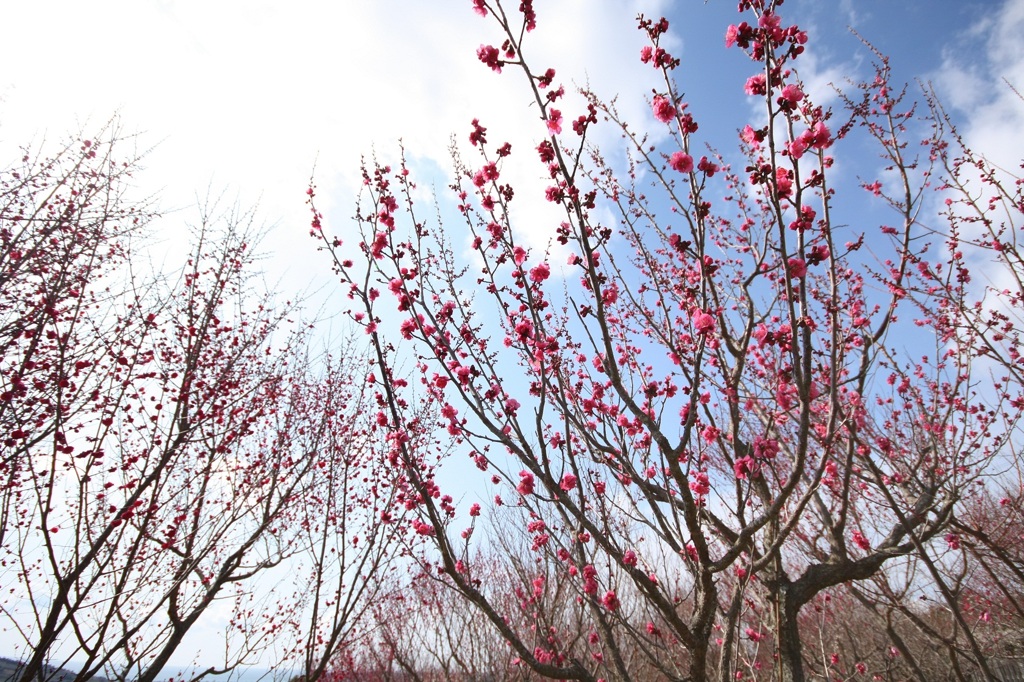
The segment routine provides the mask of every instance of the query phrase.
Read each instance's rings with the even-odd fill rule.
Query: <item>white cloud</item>
[[[483,42],[500,44],[496,26],[473,13],[470,2],[401,0],[335,3],[311,0],[290,3],[186,0],[107,0],[97,3],[51,0],[31,3],[7,3],[0,13],[2,24],[26,28],[9,32],[0,48],[1,63],[20,65],[0,76],[0,150],[10,159],[10,148],[44,132],[53,139],[87,121],[96,126],[118,109],[127,128],[144,132],[143,145],[156,144],[141,180],[148,189],[160,189],[164,207],[186,207],[212,182],[214,190],[237,191],[243,204],[259,201],[262,215],[279,224],[267,245],[285,260],[307,261],[314,245],[305,239],[304,187],[316,162],[321,208],[347,217],[358,182],[359,156],[375,150],[385,159],[394,158],[399,137],[413,156],[448,168],[449,135],[465,141],[471,119],[478,116],[491,131],[491,141],[510,140],[518,156],[511,180],[537,183],[543,173],[532,150],[543,131],[522,75],[510,67],[498,77],[477,61],[474,50]],[[553,66],[568,90],[592,77],[606,96],[622,93],[631,108],[623,112],[635,120],[656,74],[636,60],[643,36],[629,37],[639,10],[655,16],[665,0],[564,0],[539,6],[539,29],[526,37],[526,53],[535,67]],[[580,114],[568,99],[563,109],[567,118]],[[171,220],[167,234],[181,234]]]
[[[963,38],[945,49],[942,67],[930,76],[942,100],[951,107],[957,118],[963,121],[960,130],[969,146],[985,155],[991,162],[1017,173],[1024,154],[1024,103],[1018,93],[1024,92],[1024,53],[1020,49],[1020,36],[1024,28],[1024,0],[1007,0],[999,10],[983,17],[965,31]]]

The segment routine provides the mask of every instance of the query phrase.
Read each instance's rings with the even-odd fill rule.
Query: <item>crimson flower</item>
[[[498,48],[490,45],[481,45],[477,51],[477,55],[481,62],[488,66],[495,72],[500,73],[504,63],[500,58],[500,54]]]

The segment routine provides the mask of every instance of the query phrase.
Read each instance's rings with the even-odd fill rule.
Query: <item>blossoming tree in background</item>
[[[356,632],[390,562],[397,556],[400,526],[381,514],[392,490],[379,476],[381,447],[367,431],[360,407],[360,388],[349,375],[359,351],[354,345],[326,360],[313,350],[310,327],[291,319],[298,311],[292,302],[276,307],[269,294],[258,293],[252,213],[203,211],[185,266],[172,276],[145,272],[138,256],[150,210],[129,200],[137,159],[119,157],[127,142],[112,125],[90,140],[77,139],[51,156],[30,154],[0,174],[0,579],[0,621],[17,648],[2,653],[21,664],[17,679],[47,680],[74,664],[79,679],[157,680],[174,655],[188,649],[186,635],[213,620],[227,623],[216,645],[206,644],[206,656],[221,654],[219,662],[193,670],[190,679],[229,671],[273,653],[290,654],[315,672]]]
[[[417,202],[408,168],[368,164],[355,229],[331,234],[313,207],[313,233],[332,255],[355,321],[367,332],[375,353],[366,376],[411,528],[430,542],[422,561],[507,641],[511,662],[543,677],[580,680],[886,678],[947,676],[996,679],[995,658],[1022,653],[1004,634],[1021,625],[1022,578],[1010,537],[1019,531],[1020,316],[1021,268],[1015,245],[1022,211],[1021,183],[960,143],[933,97],[922,112],[889,79],[888,64],[879,57],[874,80],[847,89],[838,112],[816,105],[796,72],[814,39],[785,15],[782,1],[742,0],[740,21],[726,30],[726,44],[750,56],[750,77],[735,86],[761,102],[761,114],[737,123],[737,140],[705,140],[672,74],[680,62],[661,45],[669,22],[639,18],[649,42],[639,58],[665,78],[649,104],[669,141],[655,145],[589,90],[579,111],[571,111],[555,69],[527,61],[530,31],[542,20],[529,0],[512,12],[498,0],[474,0],[473,8],[505,34],[502,46],[482,46],[476,56],[504,79],[519,71],[539,115],[535,150],[512,149],[474,119],[469,160],[455,153],[457,221],[435,224]],[[543,198],[561,210],[546,250],[529,244],[514,216],[522,197],[502,174],[510,164],[533,164],[548,179]],[[438,479],[439,464],[452,449],[487,473],[496,502],[488,509],[458,504]],[[886,165],[878,178],[839,186],[833,166],[847,145],[873,141]],[[890,225],[839,224],[837,204],[867,200],[892,207]],[[519,533],[522,543],[501,543],[518,584],[477,552],[489,520],[502,536]],[[628,160],[591,146],[594,125],[619,130]],[[875,639],[844,633],[839,604],[851,604]],[[972,279],[973,270],[996,262],[1010,285],[993,290]],[[924,219],[936,198],[949,198],[947,212]],[[738,144],[742,162],[708,150]],[[424,418],[421,403],[437,406],[441,420]]]

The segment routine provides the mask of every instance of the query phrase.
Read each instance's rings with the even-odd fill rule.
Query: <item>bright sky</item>
[[[361,153],[393,158],[401,137],[414,164],[443,189],[451,134],[465,146],[470,120],[477,117],[490,129],[490,141],[509,140],[530,162],[507,172],[527,185],[538,177],[532,149],[542,133],[520,74],[509,68],[499,77],[477,61],[474,50],[482,43],[500,42],[491,24],[474,14],[469,0],[95,0],[8,0],[0,4],[0,164],[13,157],[17,145],[59,139],[70,130],[96,128],[117,111],[126,130],[142,132],[141,146],[153,147],[138,182],[144,191],[158,193],[162,207],[185,211],[159,224],[160,236],[172,245],[182,243],[181,217],[209,185],[246,205],[259,201],[261,216],[276,225],[265,246],[274,256],[267,264],[273,280],[287,270],[287,282],[303,287],[314,272],[329,271],[309,237],[304,191],[315,163],[320,202],[335,229],[351,212]],[[1002,79],[1024,93],[1024,0],[788,0],[780,11],[786,23],[795,21],[811,32],[802,74],[816,96],[829,97],[829,83],[868,73],[872,57],[846,28],[851,25],[889,56],[900,80],[931,80],[962,122],[968,137],[1009,168],[1018,167],[1024,148],[1024,105]],[[668,48],[684,60],[676,75],[707,140],[724,152],[734,149],[735,131],[755,115],[741,88],[753,67],[738,50],[724,50],[725,27],[737,21],[734,0],[671,2],[664,0],[536,0],[539,28],[526,42],[527,56],[536,67],[553,66],[567,88],[588,82],[604,97],[620,96],[620,111],[639,128],[655,129],[645,100],[657,84],[654,71],[637,60],[642,41],[634,20],[638,11],[656,17],[668,10],[676,42]],[[524,202],[522,212],[539,235],[545,232],[544,204]],[[597,127],[603,141],[615,142],[613,130]],[[567,120],[581,113],[565,106]]]
[[[69,0],[0,3],[0,24],[8,29],[0,47],[0,152],[10,159],[12,146],[99,125],[117,110],[127,130],[142,132],[141,145],[153,147],[139,184],[158,193],[164,208],[187,208],[210,187],[248,205],[259,201],[262,217],[278,226],[266,246],[277,254],[274,268],[298,269],[307,277],[312,243],[300,238],[308,219],[301,200],[315,163],[322,207],[339,221],[349,216],[361,153],[393,157],[400,137],[414,160],[427,169],[447,169],[450,135],[464,144],[471,119],[478,116],[493,134],[526,150],[536,145],[536,114],[522,88],[521,75],[510,70],[498,77],[474,58],[476,46],[496,41],[493,27],[472,12],[470,0],[301,0],[285,3],[257,0],[110,0],[86,3]],[[811,30],[811,59],[804,60],[804,76],[822,96],[848,73],[865,73],[871,57],[845,29],[851,24],[891,57],[900,77],[933,79],[950,104],[967,108],[974,116],[971,133],[1005,151],[1008,131],[1020,139],[1021,105],[1000,78],[1024,87],[1024,53],[1019,49],[1024,10],[1022,0],[909,0],[897,4],[882,0],[790,0],[781,11]],[[738,50],[724,51],[724,26],[736,20],[734,0],[687,3],[685,13],[664,0],[538,0],[539,28],[526,43],[534,65],[554,66],[567,84],[590,82],[603,96],[619,95],[623,112],[638,125],[652,125],[644,101],[656,83],[654,72],[637,61],[641,38],[633,19],[640,11],[656,17],[671,7],[676,50],[685,61],[677,76],[709,141],[727,151],[747,109],[737,78],[751,69]],[[181,220],[167,222],[161,234],[173,242]]]

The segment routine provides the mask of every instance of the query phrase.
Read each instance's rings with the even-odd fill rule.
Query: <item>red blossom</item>
[[[494,71],[500,73],[504,64],[500,57],[499,49],[491,45],[481,45],[477,51],[478,59]]]
[[[533,474],[525,470],[520,472],[520,480],[517,486],[517,491],[523,495],[531,495],[534,491],[534,479]]]
[[[474,118],[471,123],[473,130],[468,138],[473,146],[482,145],[486,143],[486,128],[479,124],[479,119]]]

